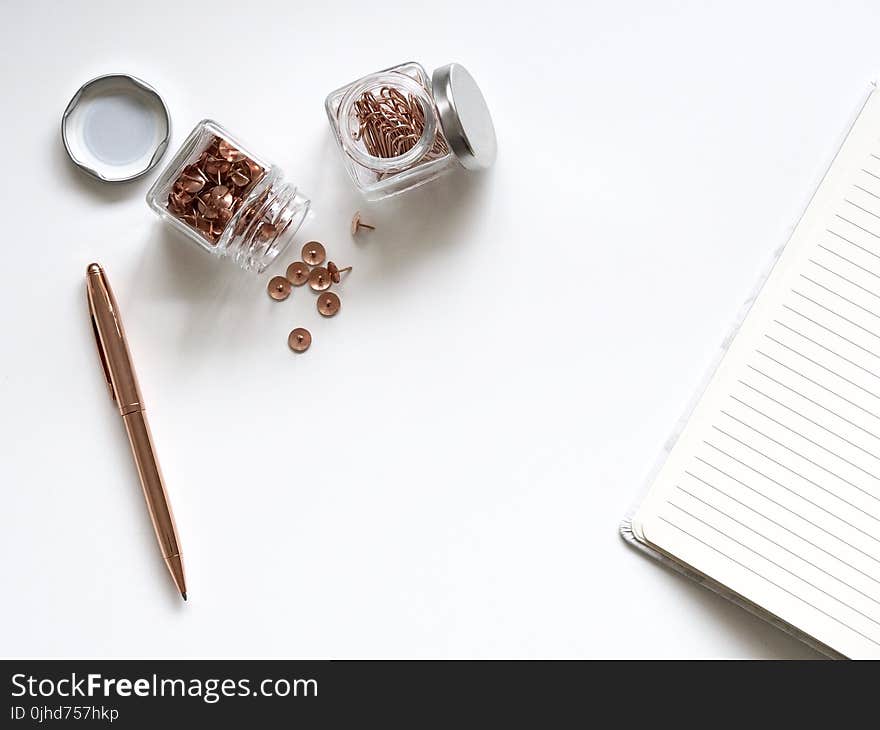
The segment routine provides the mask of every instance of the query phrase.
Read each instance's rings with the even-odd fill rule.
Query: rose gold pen
[[[89,311],[97,343],[99,354],[112,399],[116,402],[124,423],[152,522],[164,560],[183,599],[187,598],[182,558],[173,517],[145,415],[143,403],[127,344],[118,307],[105,274],[100,265],[93,263],[88,266],[86,279]]]

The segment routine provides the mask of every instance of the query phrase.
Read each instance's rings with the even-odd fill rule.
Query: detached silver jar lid
[[[488,168],[494,163],[497,153],[497,144],[494,126],[489,110],[482,93],[470,73],[460,64],[452,63],[435,70],[432,76],[432,89],[443,132],[459,161],[466,169],[475,170]]]
[[[71,99],[62,117],[62,139],[68,155],[77,166],[89,175],[106,182],[121,182],[134,179],[146,173],[156,165],[166,150],[170,135],[170,119],[166,105],[156,90],[142,80],[126,74],[110,74],[93,79],[82,86]]]

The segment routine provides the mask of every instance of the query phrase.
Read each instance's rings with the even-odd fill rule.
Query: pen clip
[[[89,315],[93,330],[100,360],[107,384],[111,400],[115,402],[117,401],[109,368],[106,356],[97,325],[92,306],[91,297],[89,302],[90,308]]]

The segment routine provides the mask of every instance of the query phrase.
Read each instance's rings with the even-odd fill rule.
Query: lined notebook
[[[631,521],[632,538],[821,645],[849,658],[880,658],[880,95],[875,89],[870,96],[706,388]]]

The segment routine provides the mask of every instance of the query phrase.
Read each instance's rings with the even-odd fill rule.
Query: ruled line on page
[[[814,425],[851,446],[876,459],[880,460],[880,458],[870,451],[841,435],[824,425],[810,418],[789,405],[782,402],[765,393],[759,389],[742,380],[738,380],[739,383],[750,389],[764,398],[785,409],[802,419]]]
[[[838,233],[830,229],[826,229],[827,232],[838,238],[848,244],[876,258],[880,259],[880,255],[860,245]]]
[[[873,231],[860,225],[838,213],[834,215],[835,217],[864,232],[876,238],[880,238],[880,235]]]
[[[800,581],[811,588],[821,593],[835,602],[861,616],[872,623],[880,627],[880,621],[868,614],[851,605],[842,599],[830,593],[814,583],[758,551],[707,521],[693,514],[674,502],[667,500],[666,504],[678,510],[692,519],[707,527],[728,540],[736,544],[782,571],[784,573]]]
[[[692,493],[680,485],[676,485],[677,489],[722,516],[761,538],[853,591],[880,607],[880,600],[854,586],[836,574],[809,560],[751,526],[731,515],[719,507]],[[779,527],[799,540],[808,544],[822,552],[848,568],[861,573],[880,586],[880,582],[868,575],[863,573],[842,559],[772,520],[719,490],[705,482],[710,487],[754,513]],[[674,503],[668,502],[675,507]]]
[[[880,359],[880,355],[879,355],[859,344],[811,318],[798,310],[788,305],[782,304],[783,308],[791,312],[814,325],[834,335],[852,345],[877,358]]]
[[[854,468],[875,479],[879,478],[878,477],[859,466],[847,460],[835,452],[802,434],[795,429],[774,418],[752,405],[731,394],[730,398],[753,411],[759,415],[774,423],[814,445],[829,454],[840,459]],[[821,428],[851,445],[860,448],[856,445],[819,424],[815,424]],[[860,449],[866,454],[879,461],[880,457],[864,449]]]
[[[878,195],[863,187],[857,184],[854,184],[853,187],[854,187],[869,195],[870,195],[879,200],[880,200],[880,195]]]
[[[806,381],[811,383],[833,395],[850,405],[871,416],[880,421],[880,416],[852,401],[803,374],[791,367],[760,351],[756,351],[769,360],[798,375]]]
[[[841,415],[832,409],[814,400],[792,388],[773,378],[754,366],[748,365],[750,369],[783,388],[784,388],[808,402],[818,407],[835,416],[849,425],[862,431],[866,434],[876,439],[880,440],[880,436]],[[748,386],[744,381],[739,381]]]
[[[754,446],[734,436],[716,425],[712,425],[713,428],[733,441],[738,443],[762,457],[771,462],[815,487],[821,491],[838,500],[852,509],[880,524],[880,518],[874,515],[822,485],[763,452]]]
[[[848,358],[834,350],[779,320],[773,320],[774,323],[803,339],[827,352],[870,375],[880,380],[880,375]],[[764,334],[765,337],[772,339],[769,334]]]
[[[854,387],[879,400],[880,396],[869,389],[858,384],[830,368],[807,356],[795,349],[781,342],[767,333],[764,337],[788,351],[794,354],[827,372]],[[767,354],[760,350],[755,350],[758,354],[766,356]]]
[[[854,262],[850,259],[845,257],[839,253],[821,244],[817,244],[818,248],[822,249],[849,264],[876,278],[880,278],[880,274],[869,269]]]
[[[721,409],[720,413],[749,429],[756,434],[771,442],[844,483],[880,503],[880,498],[842,476],[804,455],[792,447],[785,444],[780,441],[769,436],[751,424],[734,416],[726,410]],[[830,489],[822,488],[827,492],[834,495],[851,506],[860,509],[855,505],[842,498]],[[865,512],[879,523],[880,518],[870,513]],[[870,477],[877,479],[872,473],[864,472]],[[806,478],[792,470],[792,472],[806,479]],[[856,466],[850,462],[845,462],[851,466]],[[801,437],[809,441],[806,437]]]
[[[845,202],[866,213],[870,214],[876,218],[880,219],[880,215],[866,208],[865,208],[850,200],[845,198],[844,201]]]
[[[730,535],[708,521],[698,517],[674,502],[667,501],[668,505],[678,510],[683,514],[713,531],[774,567],[783,573],[811,588],[845,609],[849,610],[880,628],[880,623],[875,618],[839,597],[808,580],[798,573],[785,567],[785,566]],[[834,617],[840,621],[840,617]]]
[[[830,268],[811,258],[808,261],[828,273],[876,298],[880,299],[880,294],[872,290],[857,283],[838,272]]]
[[[849,527],[880,545],[880,539],[868,532],[863,530],[853,523],[819,504],[793,489],[774,479],[758,469],[724,451],[719,447],[706,440],[704,444],[717,451],[733,461],[744,466],[760,476],[782,488],[782,489]],[[876,562],[880,565],[880,559],[855,547],[851,546]]]
[[[753,493],[792,515],[851,549],[880,565],[880,559],[861,549],[801,514],[779,502],[766,494],[761,490],[729,474],[707,460],[696,456],[697,460],[729,479],[739,484]],[[686,474],[751,510],[763,518],[787,530],[820,550],[824,549],[795,532],[777,522],[761,512],[741,502],[732,496],[689,471],[685,470]],[[880,585],[880,580],[852,565],[835,554],[828,551],[824,551],[829,555],[842,562],[861,574]]]
[[[681,532],[690,538],[712,550],[792,597],[802,602],[806,605],[877,646],[880,647],[880,643],[874,639],[820,608],[801,596],[787,589],[750,567],[742,563],[718,548],[709,544],[690,533],[685,529],[662,516],[658,518]]]
[[[814,299],[793,288],[791,291],[805,300],[834,315],[840,319],[869,334],[878,339],[880,339],[880,335],[873,331],[855,322],[826,306],[818,302]]]
[[[802,273],[799,276],[808,282],[819,288],[820,288],[844,301],[876,318],[880,319],[880,314],[855,302],[829,287],[822,284]]]

